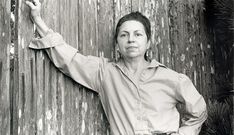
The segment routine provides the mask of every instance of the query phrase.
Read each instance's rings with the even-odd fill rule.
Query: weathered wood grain
[[[209,92],[216,86],[210,84],[214,83],[214,79],[212,78],[214,63],[212,59],[213,58],[212,53],[212,48],[210,44],[212,42],[212,38],[207,36],[209,35],[205,25],[205,23],[202,3],[199,1],[178,1],[174,0],[169,2],[169,10],[168,14],[169,18],[170,39],[172,60],[172,68],[179,72],[187,74],[193,82],[196,87],[201,94],[207,98]]]
[[[128,13],[130,13],[132,11],[131,6],[131,0],[114,0],[114,4],[113,8],[114,12],[114,24],[117,25],[117,23],[120,18]]]
[[[194,60],[196,64],[200,63],[195,61],[202,61],[200,68],[200,74],[201,78],[198,78],[196,86],[197,85],[198,87],[200,83],[200,88],[198,88],[203,96],[204,96],[206,100],[211,99],[214,97],[217,90],[216,86],[217,84],[215,81],[215,77],[214,77],[216,73],[215,68],[215,64],[214,49],[215,39],[213,35],[213,32],[205,25],[206,23],[206,19],[204,15],[203,4],[201,3],[197,3],[193,9],[195,14],[194,17],[196,20],[194,23],[195,28],[199,30],[200,31],[194,31],[194,33],[192,33],[195,37],[193,40],[193,45],[195,46],[193,51],[196,52],[200,52],[200,58],[196,57],[195,56]],[[197,69],[198,65],[196,65]]]
[[[96,0],[91,0],[87,1],[83,0],[80,0],[79,3],[79,19],[78,17],[79,22],[79,26],[80,36],[81,36],[79,40],[81,41],[80,44],[82,47],[82,49],[80,51],[85,55],[93,55],[97,56],[98,54],[97,37],[96,38],[97,30],[97,5]]]
[[[0,2],[0,49],[0,128],[0,134],[6,135],[10,135],[10,105],[11,107],[10,100],[10,52],[11,40],[10,17],[10,1],[4,0]]]
[[[15,94],[18,95],[14,106],[17,110],[15,120],[19,124],[15,124],[16,129],[13,132],[17,134],[59,134],[63,135],[76,134],[84,134],[89,135],[95,133],[101,135],[108,132],[108,125],[105,116],[99,120],[97,116],[103,116],[103,111],[96,93],[75,83],[72,79],[68,78],[58,71],[50,61],[44,51],[40,51],[30,50],[27,46],[33,36],[33,26],[29,19],[28,9],[20,0],[17,4],[18,6],[17,23],[18,33],[16,48],[16,55],[17,57],[15,70],[16,90]],[[97,13],[98,15],[97,1],[75,1],[69,0],[67,1],[41,1],[43,6],[42,15],[48,26],[62,35],[67,43],[80,50],[80,52],[86,55],[94,55],[98,56],[99,48],[98,50],[99,42],[106,44],[111,43],[111,35],[108,41],[104,41],[104,38],[100,38],[98,43],[98,27],[103,28],[103,24],[98,26]],[[100,46],[100,52],[103,51],[107,52],[106,56],[111,57],[111,44],[110,47],[103,50],[102,51]],[[113,24],[105,31],[110,31]],[[113,15],[111,8],[110,9],[110,16]],[[107,19],[103,19],[98,21],[103,21]]]
[[[114,34],[114,14],[113,9],[114,3],[113,1],[109,1],[97,0],[97,31],[96,35],[98,40],[97,45],[98,43],[98,56],[101,56],[109,58],[114,58],[114,45],[115,43],[113,38]]]
[[[33,84],[31,78],[32,77],[31,72],[35,72],[36,70],[31,67],[32,63],[31,64],[31,59],[35,59],[32,53],[27,49],[27,45],[31,39],[31,35],[33,34],[33,27],[29,19],[28,20],[29,14],[28,10],[27,8],[23,1],[17,1],[16,6],[17,9],[16,14],[16,30],[17,28],[16,35],[17,35],[15,45],[15,67],[14,72],[15,70],[14,82],[15,86],[14,87],[14,93],[15,97],[19,97],[14,99],[15,100],[14,108],[16,108],[17,115],[14,118],[16,122],[15,126],[13,126],[13,133],[21,135],[26,134],[30,134],[33,132],[35,132],[36,126],[34,122],[36,118],[35,112],[36,106],[36,102],[37,98],[34,94],[37,92],[36,89],[32,89],[33,86],[38,87]],[[20,25],[22,24],[28,24],[26,25]]]
[[[140,11],[149,18],[152,25],[152,35],[151,44],[153,58],[174,69],[179,72],[187,74],[192,80],[199,91],[207,98],[214,88],[215,84],[213,76],[215,74],[212,50],[212,43],[207,36],[207,30],[204,24],[204,20],[201,1],[157,0],[115,0],[111,1],[93,0],[49,0],[51,1],[41,0],[42,4],[42,16],[48,26],[62,35],[68,44],[78,49],[80,53],[86,55],[103,56],[109,58],[114,58],[114,42],[113,40],[114,28],[120,18],[124,15],[132,11]],[[33,36],[34,30],[33,25],[29,18],[29,9],[22,0],[16,2],[16,34],[14,76],[14,90],[12,93],[12,105],[13,107],[11,129],[12,134],[23,135],[39,134],[40,135],[70,135],[77,134],[90,135],[92,134],[99,135],[109,134],[109,125],[103,110],[97,94],[90,90],[78,84],[68,77],[62,74],[50,61],[44,51],[31,50],[27,47]],[[0,75],[1,91],[0,106],[1,111],[0,114],[1,134],[8,134],[9,130],[9,101],[9,81],[9,59],[10,29],[6,25],[10,15],[8,10],[9,2],[3,0],[0,5],[4,11],[0,13],[5,19],[1,19],[0,24],[1,43],[0,58]]]
[[[155,22],[157,27],[156,28],[155,36],[156,44],[158,48],[158,58],[160,62],[171,68],[172,68],[172,62],[171,49],[169,33],[169,24],[168,11],[169,7],[168,5],[168,1],[161,0],[157,0],[155,4],[156,8]]]

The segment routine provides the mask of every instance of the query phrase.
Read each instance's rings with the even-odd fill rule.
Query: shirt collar
[[[148,67],[149,68],[156,68],[160,66],[162,67],[166,67],[166,66],[160,63],[154,59],[152,60],[151,61]]]
[[[160,66],[162,67],[166,67],[166,66],[160,63],[154,59],[152,60],[151,61],[147,68],[156,68]],[[114,63],[113,64],[121,69],[123,69],[124,66],[123,61],[124,60],[120,60]]]

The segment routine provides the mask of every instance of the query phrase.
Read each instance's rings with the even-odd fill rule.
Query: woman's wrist
[[[41,16],[36,16],[38,17],[32,17],[33,21],[36,25],[41,23],[42,22],[44,21],[42,20]]]
[[[35,20],[33,20],[35,25],[36,25],[37,30],[41,37],[42,37],[46,36],[49,30],[49,28],[45,23],[43,19],[39,16],[40,17],[32,18]]]

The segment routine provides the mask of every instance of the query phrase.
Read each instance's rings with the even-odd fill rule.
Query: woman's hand
[[[45,23],[42,19],[41,16],[41,2],[40,4],[39,0],[32,0],[32,2],[30,1],[26,1],[26,6],[27,4],[30,8],[31,10],[30,14],[31,12],[31,17],[33,21],[37,28],[37,30],[41,37],[45,37],[47,34],[49,30],[48,26]]]
[[[30,8],[31,10],[30,14],[31,12],[31,16],[34,22],[38,22],[36,21],[41,20],[41,2],[40,4],[39,0],[33,0],[32,2],[30,1],[26,1],[26,6],[27,4]]]

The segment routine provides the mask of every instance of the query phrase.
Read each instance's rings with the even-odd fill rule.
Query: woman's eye
[[[126,34],[121,34],[120,37],[126,37]]]
[[[142,34],[140,33],[136,33],[136,36],[142,36]]]

